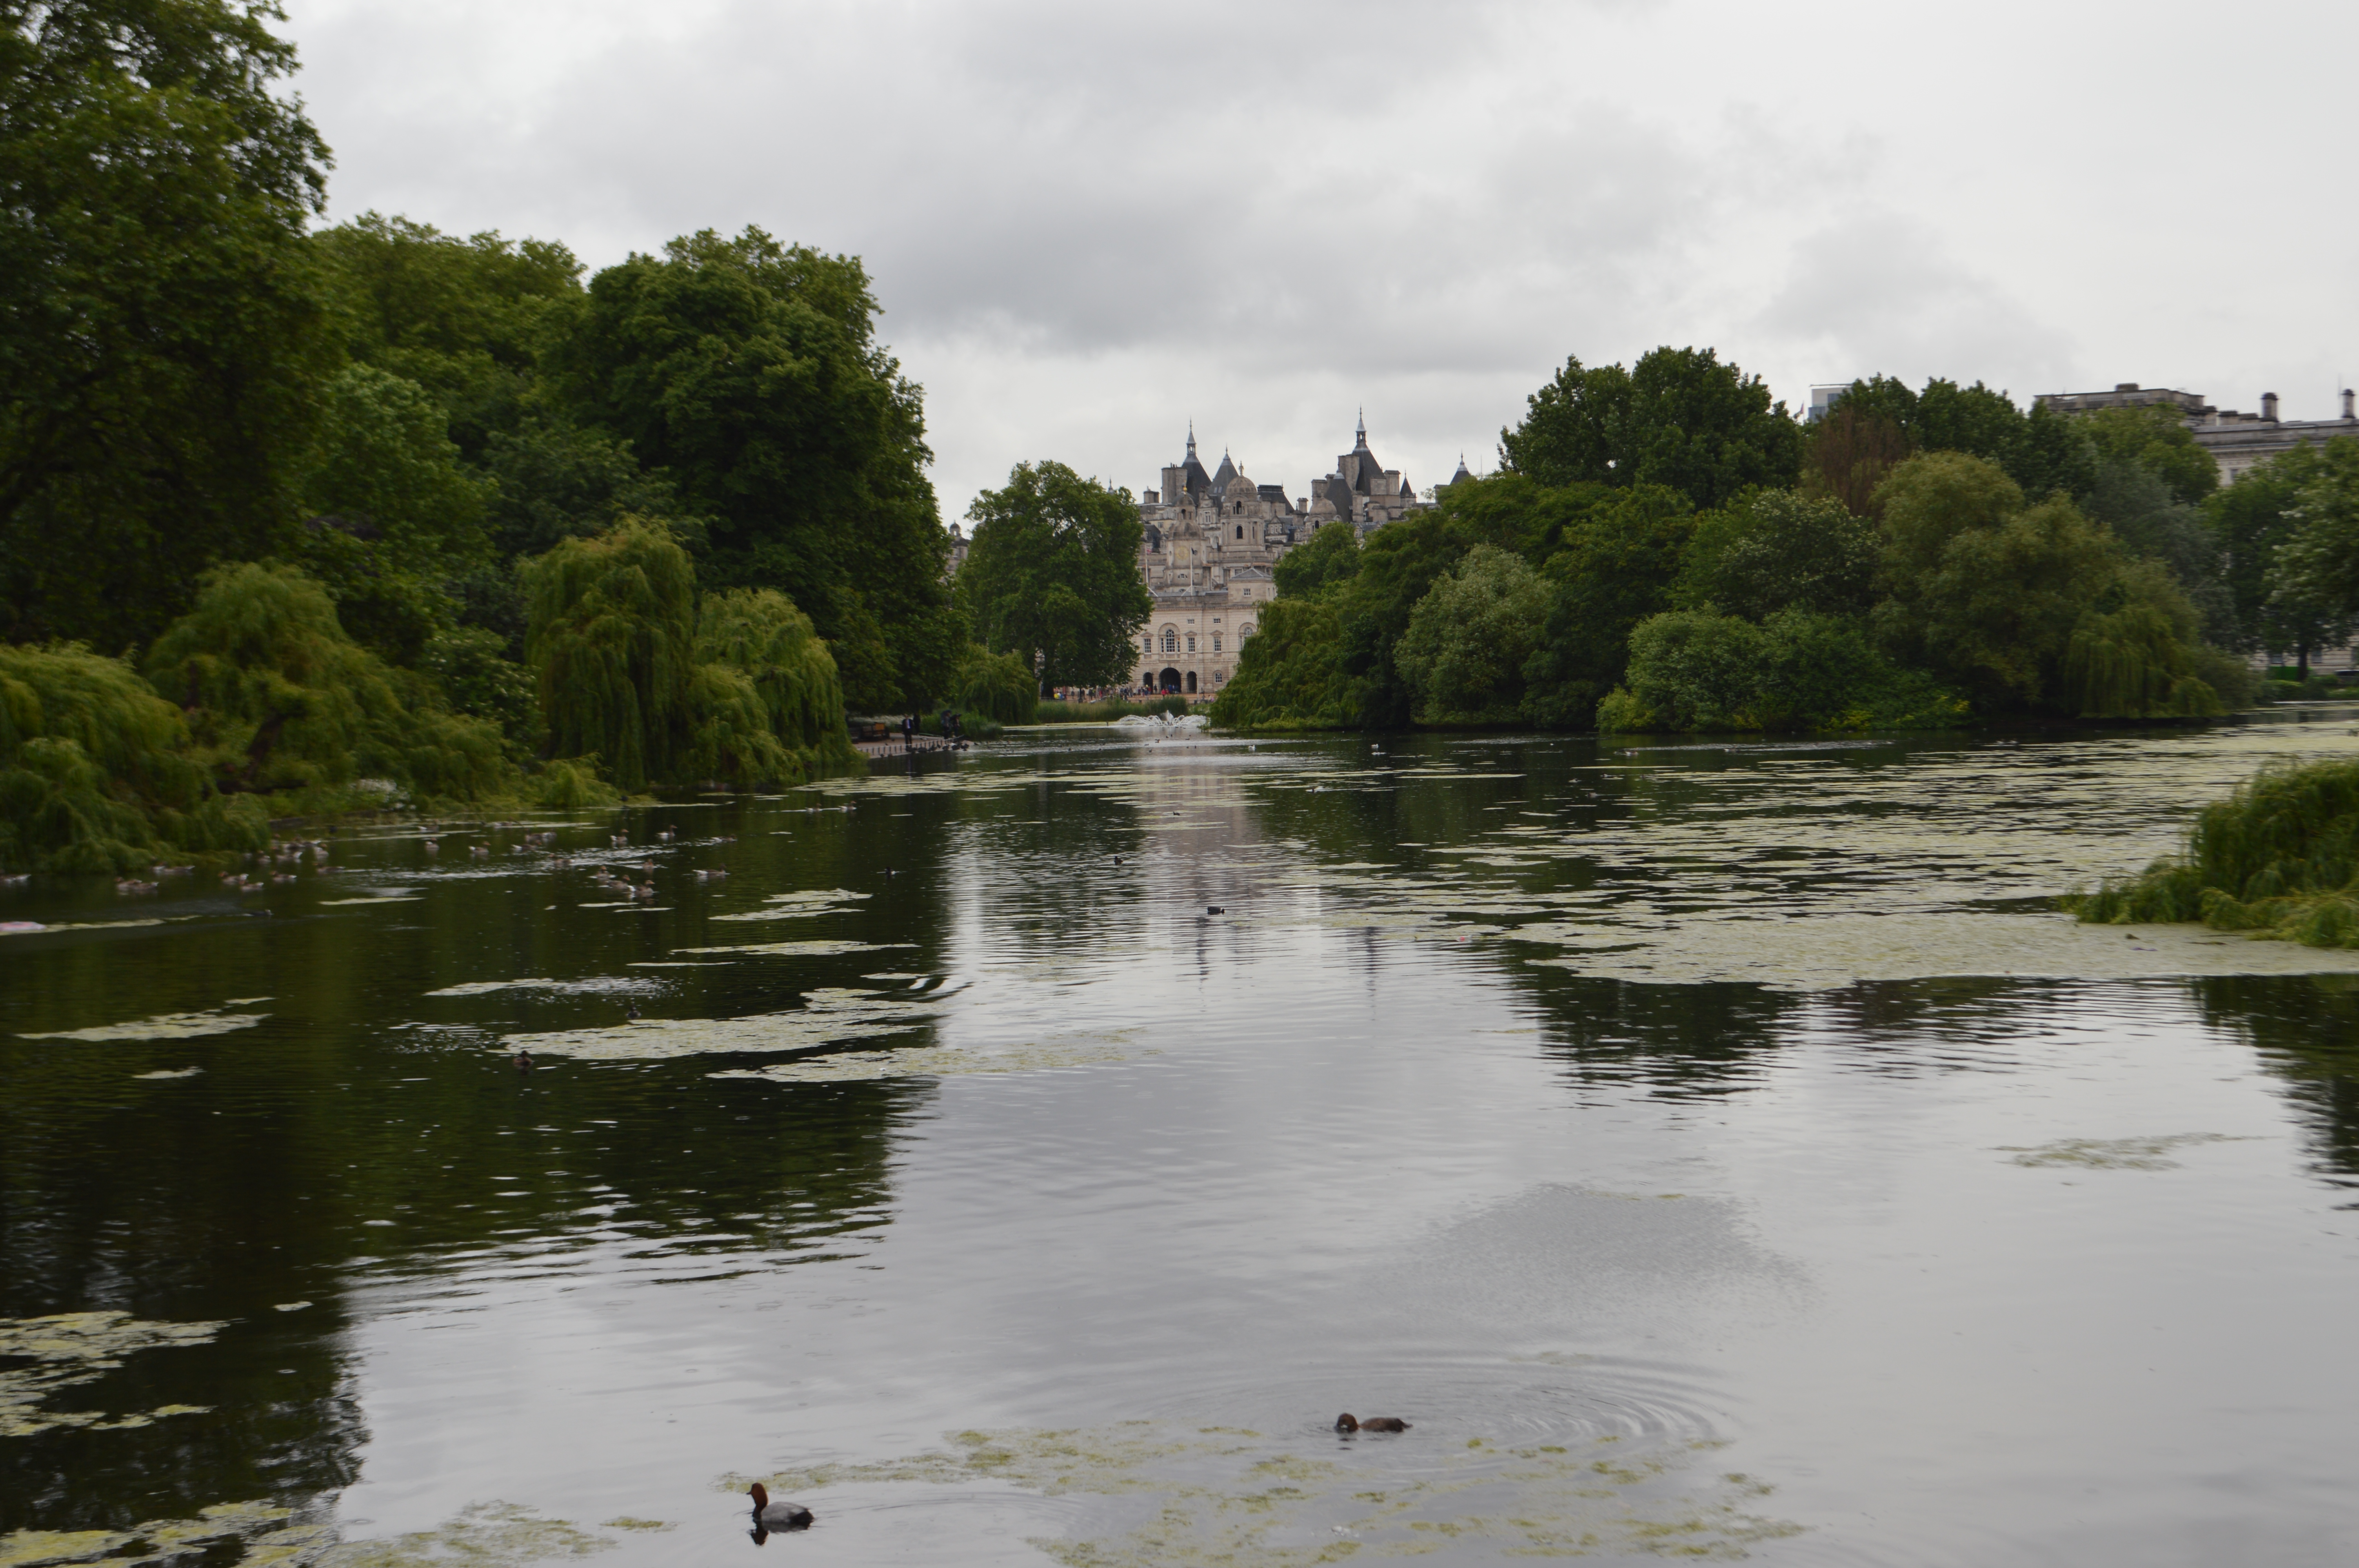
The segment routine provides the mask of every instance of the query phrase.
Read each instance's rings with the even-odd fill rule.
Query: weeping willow
[[[597,756],[625,789],[642,790],[651,781],[671,777],[688,742],[686,711],[695,665],[696,605],[693,568],[687,554],[662,524],[631,518],[602,536],[568,540],[527,565],[524,577],[527,608],[527,661],[534,669],[552,752],[559,757]]]
[[[767,729],[796,766],[792,775],[739,773],[735,777],[773,777],[796,782],[826,769],[851,766],[855,761],[844,720],[845,708],[836,663],[810,621],[786,595],[768,589],[723,591],[705,596],[700,611],[694,652],[701,669],[717,666],[745,676],[766,717]],[[723,686],[716,681],[709,687],[712,699],[720,698]],[[701,716],[708,710],[705,702],[691,704]]]
[[[2069,640],[2063,671],[2067,702],[2083,718],[2215,717],[2225,709],[2217,691],[2195,672],[2192,656],[2166,615],[2151,605],[2133,602],[2114,612],[2085,614]]]
[[[145,668],[154,689],[184,708],[198,755],[223,793],[298,794],[297,810],[331,809],[340,804],[334,789],[361,777],[389,779],[424,795],[465,801],[497,793],[512,780],[495,725],[442,711],[434,688],[420,677],[393,668],[347,637],[322,586],[293,567],[248,564],[216,568],[202,579],[196,603],[151,647]]]
[[[1028,724],[1035,720],[1039,698],[1038,679],[1021,656],[1012,653],[994,654],[977,643],[970,645],[955,674],[951,697],[962,710],[982,714],[1000,723]]]
[[[2157,860],[2139,877],[2064,902],[2083,921],[2115,924],[2201,921],[2216,929],[2250,931],[2315,946],[2359,947],[2359,761],[2267,767],[2226,801],[2212,804],[2198,814],[2184,855]]]
[[[253,798],[225,799],[211,789],[202,767],[188,754],[189,731],[180,711],[158,697],[128,665],[71,644],[40,648],[0,645],[0,869],[70,872],[122,872],[152,864],[163,854],[257,849],[268,840],[267,815]]]

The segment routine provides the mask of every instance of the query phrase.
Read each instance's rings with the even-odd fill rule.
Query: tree
[[[1153,601],[1136,565],[1144,534],[1137,506],[1126,490],[1113,490],[1053,460],[1016,465],[1005,488],[980,493],[966,514],[975,526],[956,587],[976,636],[992,653],[1014,653],[1037,665],[1043,687],[1106,685],[1121,681],[1135,663],[1136,634],[1152,612]]]
[[[1884,583],[1888,596],[1875,611],[1878,633],[1891,652],[1970,685],[1983,706],[2037,705],[2055,696],[2058,667],[2076,624],[2118,580],[2122,562],[2113,539],[2060,495],[2026,508],[2022,491],[1995,463],[1955,452],[1929,452],[1902,464],[1881,492],[1885,514]]]
[[[2359,613],[2359,440],[2338,436],[2307,460],[2308,446],[2276,460],[2298,483],[2285,519],[2291,525],[2279,544],[2268,577],[2268,611],[2274,623],[2307,635],[2298,644],[2300,673],[2306,677],[2309,649],[2347,639]],[[2324,641],[2311,643],[2307,636],[2321,636]]]
[[[1525,421],[1501,433],[1502,467],[1551,487],[1587,482],[1620,487],[1662,485],[1682,491],[1697,507],[1717,506],[1751,486],[1789,486],[1799,479],[1804,436],[1781,402],[1774,404],[1765,382],[1717,359],[1713,350],[1663,347],[1643,356],[1626,372],[1618,364],[1586,370],[1574,356],[1548,384],[1529,395]]]
[[[1708,606],[1756,621],[1789,607],[1834,615],[1862,615],[1869,609],[1879,546],[1874,524],[1831,498],[1807,498],[1787,490],[1753,492],[1723,510],[1699,515],[1672,597],[1690,608]]]
[[[530,614],[527,657],[536,673],[552,753],[560,757],[596,756],[628,791],[669,776],[686,742],[680,730],[695,665],[696,604],[694,569],[685,552],[661,525],[633,520],[595,539],[567,540],[524,568]]]
[[[2332,589],[2307,572],[2279,574],[2279,554],[2297,533],[2308,533],[2307,490],[2326,470],[2330,460],[2348,465],[2350,448],[2340,438],[2321,447],[2304,445],[2256,464],[2204,501],[2202,513],[2223,553],[2222,575],[2234,607],[2239,650],[2263,649],[2274,655],[2294,654],[2298,671],[2306,677],[2310,654],[2347,641],[2355,622],[2350,607],[2338,603]]]
[[[1350,522],[1339,519],[1323,524],[1307,542],[1287,551],[1271,569],[1277,593],[1285,598],[1304,599],[1319,597],[1331,587],[1348,581],[1357,571],[1361,561],[1358,531]]]
[[[469,460],[480,462],[492,432],[514,427],[532,391],[540,351],[553,325],[582,298],[581,263],[560,243],[538,240],[508,241],[491,232],[462,239],[408,219],[370,212],[314,235],[336,306],[336,328],[351,358],[423,385],[442,403],[451,436]]]
[[[2099,460],[2132,463],[2161,479],[2180,503],[2196,504],[2218,488],[2218,467],[2214,459],[2197,443],[2182,412],[2174,405],[2155,405],[2104,408],[2078,417],[2078,423],[2094,449]]]
[[[2060,491],[2078,497],[2087,492],[2093,477],[2095,453],[2079,422],[2036,405],[2027,412],[2017,408],[2006,394],[1978,382],[1970,387],[1933,377],[1919,393],[1893,378],[1879,375],[1856,382],[1836,399],[1829,417],[1838,417],[1847,408],[1859,417],[1887,422],[1897,428],[1912,451],[1959,451],[1996,463],[2027,495],[2038,499]]]
[[[1419,600],[1395,651],[1395,662],[1415,697],[1417,717],[1421,722],[1503,723],[1522,719],[1527,663],[1540,643],[1550,607],[1549,589],[1522,557],[1492,544],[1477,545]]]
[[[303,228],[322,202],[327,151],[296,102],[272,90],[294,67],[293,47],[268,30],[276,7],[234,0],[7,0],[0,14],[0,634],[17,640],[78,635],[114,648],[151,636],[186,604],[208,563],[264,556],[286,540],[294,520],[293,470],[307,447],[310,395],[328,354],[320,278]]]
[[[2220,542],[2199,509],[2178,499],[2170,484],[2155,470],[2134,459],[2109,457],[2098,462],[2094,486],[2083,501],[2083,510],[2093,520],[2107,527],[2131,556],[2160,563],[2197,609],[2204,638],[2222,646],[2239,646],[2244,639],[2233,596],[2225,578]],[[2199,451],[2207,466],[2212,460]]]
[[[944,580],[949,546],[928,480],[921,393],[875,338],[875,300],[859,260],[779,243],[754,228],[731,240],[708,231],[672,241],[661,257],[638,254],[593,276],[577,317],[547,355],[559,411],[628,442],[641,462],[669,474],[687,510],[710,521],[699,568],[712,587],[777,587],[810,612],[835,654],[852,704],[871,711],[918,704],[947,687],[963,646]]]
[[[1843,398],[1809,431],[1801,486],[1805,493],[1831,496],[1855,515],[1875,516],[1874,495],[1892,469],[1913,453],[1913,445],[1899,421]]]
[[[489,546],[481,522],[493,486],[462,472],[441,405],[417,384],[364,363],[348,365],[325,389],[319,445],[299,492],[310,514],[290,554],[331,593],[346,631],[399,665],[415,665],[429,638],[456,619],[455,579],[487,560]]]
[[[1527,706],[1536,723],[1582,729],[1593,721],[1597,702],[1622,681],[1628,665],[1630,633],[1641,621],[1670,607],[1670,592],[1696,524],[1687,496],[1669,488],[1642,485],[1593,507],[1562,535],[1562,546],[1549,557],[1541,570],[1558,590],[1541,643],[1527,668]]]

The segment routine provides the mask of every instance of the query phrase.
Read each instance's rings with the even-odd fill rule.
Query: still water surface
[[[1694,1555],[1796,1563],[2339,1564],[2354,1558],[2359,959],[2185,929],[2074,927],[2048,899],[2169,849],[2190,812],[2273,755],[2359,755],[2351,718],[2322,711],[2202,733],[1647,747],[1562,739],[1149,740],[1118,729],[1043,732],[809,790],[477,827],[353,831],[287,881],[241,900],[203,878],[144,902],[57,884],[1,895],[0,918],[51,927],[0,938],[0,1560],[409,1563],[1253,1563]],[[818,1511],[812,1531],[750,1541],[742,1491],[756,1477]],[[1335,1435],[1341,1411],[1409,1419],[1408,1433]],[[651,900],[609,891],[606,868],[655,885]]]

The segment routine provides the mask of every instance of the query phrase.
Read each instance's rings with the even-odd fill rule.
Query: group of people
[[[940,734],[956,749],[964,750],[966,743],[960,723],[960,717],[955,710],[945,708],[939,715]],[[901,723],[906,750],[915,752],[915,739],[922,730],[921,721],[916,714],[905,715]]]

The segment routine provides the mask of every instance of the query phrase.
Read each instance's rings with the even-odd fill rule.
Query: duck
[[[798,1530],[807,1529],[813,1523],[814,1517],[809,1508],[783,1499],[773,1502],[769,1498],[766,1488],[759,1481],[749,1487],[748,1494],[752,1499],[752,1509],[756,1524],[766,1530]]]
[[[1337,1417],[1334,1429],[1340,1433],[1366,1432],[1399,1433],[1408,1430],[1411,1423],[1398,1418],[1384,1417],[1359,1419],[1347,1412]]]
[[[527,1051],[520,1049],[513,1059],[515,1066],[521,1073],[528,1073],[534,1069],[535,1064]]]

